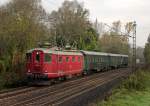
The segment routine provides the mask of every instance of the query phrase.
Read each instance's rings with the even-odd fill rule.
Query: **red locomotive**
[[[69,51],[63,50],[65,51],[59,50],[55,50],[43,48],[38,48],[30,50],[27,53],[27,74],[28,78],[32,80],[35,79],[40,79],[40,81],[44,79],[45,80],[53,80],[65,78],[70,78],[73,76],[75,76],[83,74],[89,74],[92,72],[96,71],[100,71],[118,68],[125,67],[129,66],[128,65],[128,55],[117,54],[105,53],[100,52],[84,51],[77,51],[67,50]]]
[[[74,52],[56,51],[48,49],[40,48],[36,48],[38,49],[33,49],[28,51],[26,55],[27,55],[27,74],[28,78],[52,79],[58,78],[69,77],[73,76],[74,75],[78,75],[82,73],[83,69],[83,55],[79,52]]]

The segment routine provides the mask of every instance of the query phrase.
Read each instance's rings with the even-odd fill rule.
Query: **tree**
[[[51,15],[50,21],[52,21],[51,33],[56,37],[53,37],[53,38],[56,42],[57,46],[63,47],[67,44],[69,44],[72,46],[77,45],[75,46],[79,49],[88,49],[90,45],[93,45],[94,47],[94,44],[90,44],[94,42],[93,39],[97,39],[95,33],[94,29],[92,29],[92,26],[88,19],[89,12],[87,9],[83,8],[82,4],[77,2],[76,0],[73,1],[65,1],[62,5],[58,10],[59,11],[53,11]],[[87,40],[90,40],[89,43],[86,43]],[[94,48],[93,46],[92,48]]]
[[[133,22],[127,22],[125,25],[125,33],[129,35],[134,29]]]
[[[136,58],[140,60],[141,63],[144,63],[144,48],[142,47],[137,47],[136,52]]]
[[[40,0],[12,0],[12,1],[5,5],[1,7],[0,8],[0,54],[0,68],[1,72],[4,72],[13,73],[12,75],[16,74],[20,74],[24,71],[25,67],[24,66],[25,58],[25,54],[26,50],[31,48],[36,47],[38,41],[40,41],[44,39],[46,39],[47,31],[48,33],[47,28],[44,24],[45,11],[44,10],[40,4]]]
[[[145,45],[144,52],[145,61],[148,67],[150,64],[150,34],[149,34],[147,42]]]
[[[116,21],[112,23],[112,31],[104,33],[102,36],[101,38],[100,36],[99,42],[98,44],[101,49],[100,51],[113,53],[128,54],[129,54],[129,50],[130,46],[129,48],[128,37],[125,35],[121,35],[120,33],[121,27],[121,23],[120,21]]]
[[[115,34],[113,35],[118,35],[120,33],[121,29],[121,21],[119,20],[120,21],[116,21],[112,23],[112,27],[113,29],[111,33],[113,34],[111,35]]]

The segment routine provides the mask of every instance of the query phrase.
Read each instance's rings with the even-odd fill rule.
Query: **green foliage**
[[[89,28],[85,33],[84,37],[81,37],[79,42],[78,43],[77,47],[78,45],[78,49],[89,50],[90,51],[91,50],[92,51],[96,49],[97,44],[97,40],[98,38],[97,37],[98,35],[93,28]]]
[[[147,73],[142,71],[137,71],[137,72],[129,77],[128,80],[125,81],[123,86],[124,86],[125,89],[132,90],[145,90],[146,86],[147,78],[148,80],[149,76],[147,76]]]
[[[21,86],[26,84],[25,78],[24,80],[20,75],[17,75],[19,74],[12,71],[10,72],[1,72],[0,75],[0,89],[7,88],[9,88]]]
[[[112,29],[108,32],[103,33],[100,37],[97,44],[97,50],[99,51],[113,53],[121,54],[125,54],[129,55],[130,47],[129,43],[128,38],[127,36],[133,31],[132,28],[133,27],[131,23],[126,23],[125,27],[122,27],[122,25],[121,21],[114,21],[112,24]],[[125,28],[125,31],[127,35],[120,33],[121,29],[122,29]]]
[[[12,0],[12,1],[7,4],[7,5],[0,7],[0,33],[0,68],[1,80],[4,84],[5,85],[11,85],[15,83],[17,81],[22,78],[23,79],[24,78],[25,62],[25,52],[29,49],[35,47],[36,47],[38,41],[39,41],[43,40],[47,38],[48,30],[46,26],[41,22],[41,18],[43,17],[44,12],[40,5],[39,6],[40,0]],[[2,82],[0,86],[3,86]]]
[[[150,96],[150,72],[148,71],[138,70],[140,71],[138,71],[134,74],[132,75],[124,82],[122,84],[119,88],[114,90],[111,97],[109,97],[107,101],[98,102],[97,105],[98,106],[149,106],[150,104],[150,98],[149,100]]]
[[[75,0],[73,1],[65,1],[62,5],[58,10],[59,11],[53,11],[51,15],[53,21],[52,22],[53,26],[51,29],[51,33],[55,36],[56,36],[54,40],[56,40],[56,45],[62,47],[66,46],[66,44],[71,44],[69,45],[74,46],[78,48],[78,49],[91,50],[95,49],[95,47],[97,40],[98,35],[97,34],[93,28],[92,29],[92,25],[89,21],[88,18],[89,12],[87,9],[83,8],[82,4],[81,4]]]
[[[136,51],[136,55],[137,59],[140,59],[140,62],[144,63],[144,48],[142,47],[137,47]]]
[[[44,10],[40,4],[42,0],[13,0],[6,5],[0,7],[0,46],[0,71],[1,77],[0,75],[1,86],[6,85],[12,85],[19,80],[24,77],[25,73],[25,53],[28,49],[36,47],[38,42],[49,41],[53,47],[54,46],[65,47],[68,43],[72,47],[83,50],[100,51],[114,53],[119,53],[128,54],[129,48],[128,41],[126,37],[115,37],[119,35],[118,31],[121,29],[121,21],[114,22],[112,27],[115,29],[114,31],[104,35],[99,39],[99,35],[95,29],[94,29],[92,24],[89,20],[89,10],[83,7],[82,3],[80,3],[76,0],[72,1],[64,1],[61,7],[57,11],[53,11],[51,14],[47,14]],[[131,26],[129,23],[126,27],[128,33],[130,33]],[[8,73],[8,79],[6,78]]]
[[[145,61],[148,67],[150,64],[150,36],[149,34],[148,41],[145,46],[144,51],[144,53]]]
[[[112,34],[106,33],[99,39],[99,43],[101,50],[101,51],[106,52],[112,53],[125,54],[129,54],[129,50],[130,48],[128,43],[128,39],[125,37],[123,37],[119,35],[113,35],[114,33],[113,34],[111,33]]]

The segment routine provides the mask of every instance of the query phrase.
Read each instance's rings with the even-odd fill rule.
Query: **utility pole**
[[[134,21],[133,24],[133,37],[132,35],[133,41],[133,48],[132,61],[132,71],[135,71],[136,69],[136,21]]]
[[[131,64],[133,65],[131,66],[132,67],[132,72],[134,72],[136,70],[136,26],[137,26],[136,21],[130,23],[132,23],[133,31],[132,32],[134,33],[131,35],[131,34],[127,34],[120,31],[121,34],[123,34],[123,35],[121,35],[121,36],[124,36],[124,35],[127,36],[128,38],[132,38],[133,39],[133,45],[132,45],[133,47],[132,47],[133,49],[132,49],[132,58],[131,58],[132,59],[132,63]],[[105,23],[103,24],[106,25],[107,27],[110,28],[110,30],[115,30],[112,27]],[[120,35],[119,36],[120,36]]]

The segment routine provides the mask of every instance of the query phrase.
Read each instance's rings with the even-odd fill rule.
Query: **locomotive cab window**
[[[36,62],[39,62],[40,60],[40,56],[38,52],[36,54]]]
[[[44,59],[45,62],[51,62],[51,55],[49,54],[45,54]]]

